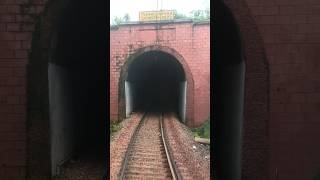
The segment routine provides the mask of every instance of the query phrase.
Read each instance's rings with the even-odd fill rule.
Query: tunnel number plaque
[[[173,20],[174,18],[175,12],[172,10],[162,10],[158,11],[141,11],[139,14],[139,21],[150,21],[169,20]]]

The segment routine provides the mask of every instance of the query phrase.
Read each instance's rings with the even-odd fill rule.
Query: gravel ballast
[[[110,144],[110,180],[114,180],[118,179],[118,175],[120,171],[122,163],[122,161],[124,158],[126,151],[127,148],[133,134],[143,115],[143,113],[134,113],[136,114],[132,114],[130,118],[125,119],[121,124],[122,128],[111,137]]]
[[[183,124],[179,122],[177,118],[172,114],[164,114],[164,126],[169,146],[171,152],[176,165],[183,179],[210,179],[210,150],[209,146],[202,145],[194,141],[194,137],[190,129]],[[140,121],[144,113],[135,113],[129,118],[124,120],[121,124],[122,128],[111,137],[110,148],[110,179],[118,179],[118,177],[125,154],[132,135]]]
[[[194,138],[192,133],[184,124],[180,123],[176,117],[172,114],[165,114],[164,117],[164,124],[168,139],[169,139],[169,145],[174,159],[183,179],[210,179],[210,149],[207,147],[194,141]]]

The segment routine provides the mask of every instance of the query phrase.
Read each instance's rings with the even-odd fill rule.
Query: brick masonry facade
[[[246,77],[254,77],[246,85],[246,93],[251,92],[253,98],[259,98],[250,90],[258,87],[267,91],[267,100],[261,100],[267,102],[267,107],[250,104],[246,104],[246,119],[250,119],[248,112],[258,117],[261,109],[267,110],[260,122],[251,121],[256,125],[262,124],[262,137],[251,134],[247,140],[252,147],[245,151],[249,166],[245,169],[246,173],[245,179],[260,179],[264,177],[271,180],[302,179],[310,179],[320,166],[320,144],[317,140],[320,136],[320,85],[320,68],[319,63],[320,51],[320,2],[316,0],[224,0],[235,17],[246,43],[247,69],[257,72],[263,72],[262,79],[267,75],[268,82],[259,87],[258,79],[259,75],[247,74]],[[31,50],[31,43],[35,30],[35,24],[47,2],[39,0],[0,0],[0,143],[0,179],[26,179],[28,163],[27,158],[27,124],[30,118],[27,122],[27,74],[28,54]],[[209,110],[199,111],[197,107],[209,107],[209,102],[203,99],[209,96],[208,87],[202,85],[208,82],[210,70],[204,72],[201,68],[205,62],[209,62],[209,45],[202,39],[209,39],[210,34],[207,25],[194,25],[190,23],[175,24],[176,32],[174,36],[165,29],[158,37],[163,40],[161,45],[175,50],[176,53],[181,55],[188,66],[194,81],[194,105],[190,109],[194,108],[192,125],[196,125],[207,117]],[[118,111],[118,93],[119,69],[126,59],[129,53],[129,44],[132,43],[133,50],[139,47],[152,46],[155,40],[154,32],[150,31],[143,34],[135,34],[128,26],[111,32],[111,47],[118,50],[111,50],[110,65],[115,68],[110,70],[111,93],[111,117],[115,119]],[[250,139],[254,142],[261,139],[263,144],[267,144],[268,157],[254,152],[264,152],[259,149],[259,144],[253,144]],[[267,65],[257,63],[257,57],[264,57],[265,54]],[[118,40],[112,37],[112,33],[123,33]],[[31,118],[44,118],[40,115],[35,113]],[[263,161],[256,161],[259,157],[267,158],[267,162]],[[117,44],[122,38],[128,44]],[[119,61],[111,61],[118,53]],[[174,37],[184,41],[171,41]],[[205,87],[203,92],[198,91],[200,87]],[[198,75],[206,78],[196,80]],[[138,30],[137,27],[131,26],[132,30]],[[189,38],[193,36],[203,38]],[[111,64],[118,62],[117,66]],[[137,38],[143,38],[139,42]],[[196,59],[192,63],[190,59]],[[196,47],[193,51],[189,50]]]
[[[32,1],[18,0],[1,0],[0,3],[0,124],[0,179],[9,180],[9,179],[18,180],[26,178],[27,152],[27,136],[26,132],[27,114],[27,73],[28,55],[31,49],[32,37],[33,33],[35,30],[35,22],[39,13],[43,10],[45,2],[41,0]]]
[[[320,29],[320,2],[313,0],[301,0],[297,1],[279,0],[272,0],[268,1],[258,0],[242,0],[238,1],[234,0],[225,1],[225,4],[229,7],[235,18],[245,41],[258,35],[252,33],[256,28],[260,39],[262,39],[264,53],[266,57],[268,66],[269,82],[268,92],[269,98],[269,118],[267,122],[268,132],[268,179],[272,180],[301,179],[310,179],[320,170],[320,144],[317,140],[320,136],[320,123],[319,119],[320,115],[320,91],[319,87],[320,71],[319,61],[320,53],[319,39]],[[246,44],[247,55],[256,50],[248,44]],[[251,174],[258,174],[256,171]]]
[[[174,56],[180,63],[183,67],[185,72],[188,85],[187,96],[187,124],[191,126],[198,126],[209,118],[210,112],[210,23],[195,23],[189,22],[164,23],[159,25],[154,23],[143,24],[121,25],[119,28],[110,30],[110,118],[117,121],[121,109],[125,108],[121,105],[124,100],[122,96],[119,96],[119,87],[123,86],[123,82],[119,82],[121,71],[127,71],[127,67],[123,65],[133,56],[137,56],[141,51],[146,52],[156,50],[168,53]]]

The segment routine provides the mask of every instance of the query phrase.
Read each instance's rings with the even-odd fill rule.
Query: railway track
[[[164,127],[162,124],[163,118],[163,114],[159,114],[145,113],[142,118],[133,135],[128,146],[125,156],[120,172],[119,180],[126,179],[172,179],[176,180],[181,179],[181,177],[176,167],[166,141],[166,136]]]

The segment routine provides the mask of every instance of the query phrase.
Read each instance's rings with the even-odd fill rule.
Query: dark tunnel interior
[[[180,87],[181,82],[185,81],[185,75],[182,67],[180,63],[171,55],[163,52],[157,51],[151,51],[143,54],[133,60],[129,67],[127,81],[131,83],[132,87],[133,111],[145,111],[143,110],[158,112],[173,112],[178,114],[179,109]]]
[[[226,6],[222,0],[215,0],[213,4],[214,10],[214,20],[213,39],[212,43],[213,49],[213,81],[212,85],[213,99],[213,131],[213,152],[214,156],[213,173],[213,177],[217,179],[232,180],[241,180],[242,156],[242,139],[244,115],[244,103],[245,71],[245,59],[241,34],[241,32],[231,10]]]
[[[107,101],[108,82],[107,75],[107,36],[108,32],[105,14],[99,6],[105,4],[97,2],[89,3],[81,1],[70,1],[66,9],[61,15],[56,28],[52,55],[49,65],[49,82],[51,119],[51,134],[52,158],[54,162],[56,158],[57,163],[70,157],[73,159],[82,159],[93,155],[104,167],[106,164],[106,155],[107,147],[106,143],[107,123]]]

